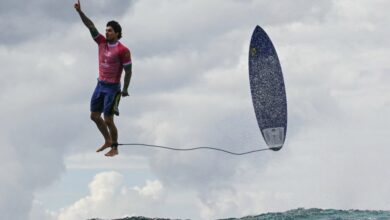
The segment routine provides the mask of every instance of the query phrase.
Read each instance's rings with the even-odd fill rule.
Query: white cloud
[[[154,199],[158,199],[160,195],[163,188],[162,183],[157,180],[153,181],[149,181],[148,179],[145,186],[141,188],[139,187],[138,186],[133,188],[135,190],[141,195],[145,197],[150,197]]]
[[[126,186],[123,177],[120,173],[111,171],[97,174],[89,185],[90,194],[85,197],[80,199],[70,206],[59,211],[58,216],[58,220],[77,219],[89,219],[94,217],[107,218],[114,218],[134,215],[137,213],[153,213],[153,210],[149,210],[149,206],[154,204],[156,201],[161,202],[160,198],[164,190],[162,184],[157,180],[151,181],[147,181],[145,186],[140,187],[136,186],[132,188]]]
[[[139,1],[113,10],[124,29],[123,41],[133,51],[134,71],[129,98],[121,101],[121,116],[117,121],[121,142],[140,142],[187,147],[198,146],[217,146],[236,151],[250,150],[263,144],[255,120],[250,99],[247,75],[247,48],[251,32],[256,24],[262,25],[273,40],[281,60],[286,82],[289,111],[289,124],[286,147],[278,153],[267,152],[243,157],[234,157],[210,151],[186,152],[170,152],[156,149],[120,148],[121,155],[112,161],[91,153],[101,144],[99,133],[89,119],[88,104],[97,73],[96,48],[88,32],[72,9],[73,1],[68,8],[73,14],[61,14],[56,22],[41,21],[38,34],[30,35],[38,26],[24,28],[27,19],[47,17],[46,10],[36,9],[33,17],[23,16],[16,9],[0,15],[15,23],[13,30],[2,37],[13,35],[0,46],[0,57],[4,78],[0,83],[0,95],[2,120],[0,148],[2,152],[1,160],[0,217],[6,219],[26,219],[31,208],[30,219],[53,218],[53,211],[47,211],[43,203],[33,199],[34,192],[47,186],[60,177],[65,170],[103,168],[110,169],[147,170],[154,173],[158,180],[147,182],[145,186],[126,186],[122,174],[111,172],[98,174],[90,186],[90,193],[57,213],[63,219],[95,217],[117,217],[134,214],[202,219],[246,215],[270,210],[279,211],[303,206],[345,208],[389,209],[387,160],[389,142],[387,138],[390,106],[389,89],[389,29],[388,2],[384,0],[366,1],[233,1]],[[108,1],[101,1],[94,6],[86,2],[83,6],[101,31],[110,15],[101,12]],[[15,12],[19,19],[7,18]],[[51,8],[52,3],[39,6]],[[21,6],[12,2],[17,9]]]

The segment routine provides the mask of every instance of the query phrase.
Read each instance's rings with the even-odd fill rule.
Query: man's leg
[[[101,116],[101,113],[97,112],[91,112],[91,120],[93,120],[96,124],[99,130],[103,136],[105,140],[105,142],[98,150],[97,148],[97,152],[103,151],[105,149],[111,146],[113,142],[112,141],[111,136],[106,123]]]
[[[114,156],[118,154],[118,152],[117,145],[114,144],[117,144],[118,142],[118,134],[117,129],[114,122],[114,115],[106,116],[105,114],[104,119],[104,121],[107,126],[109,130],[110,136],[111,134],[112,145],[115,145],[115,146],[112,146],[111,150],[107,153],[104,155],[109,156]]]

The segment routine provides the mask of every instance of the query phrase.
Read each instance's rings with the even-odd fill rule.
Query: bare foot
[[[112,157],[116,155],[118,155],[118,148],[116,146],[112,146],[111,150],[105,154],[105,156]]]
[[[106,140],[105,144],[98,149],[97,150],[96,152],[100,152],[106,149],[106,148],[111,147],[112,143],[111,142],[107,142]]]

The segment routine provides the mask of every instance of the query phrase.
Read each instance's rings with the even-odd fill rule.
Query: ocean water
[[[311,209],[298,208],[284,212],[269,213],[257,215],[238,218],[234,218],[218,219],[221,220],[308,220],[306,219],[313,220],[390,220],[390,211],[348,210],[322,209],[313,208]],[[137,217],[126,217],[128,218],[114,219],[111,220],[173,220],[175,219],[159,218]],[[105,220],[103,219],[89,219],[92,220]]]
[[[300,208],[298,209],[290,210],[285,212],[275,213],[271,213],[263,214],[255,216],[249,216],[237,219],[246,220],[298,220],[310,219],[317,220],[390,220],[390,211],[375,211],[353,210],[345,210],[323,209],[315,209],[317,208],[307,209]]]

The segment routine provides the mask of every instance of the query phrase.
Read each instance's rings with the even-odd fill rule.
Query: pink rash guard
[[[98,45],[99,67],[99,80],[110,83],[119,83],[121,79],[121,76],[124,66],[132,64],[130,52],[128,48],[118,41],[113,44],[109,44],[106,39],[103,35],[99,34],[98,36],[94,38],[94,39]]]

